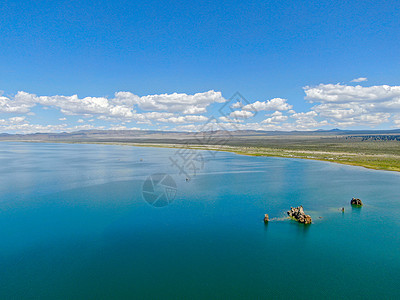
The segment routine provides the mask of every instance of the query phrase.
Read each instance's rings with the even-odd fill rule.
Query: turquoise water
[[[118,146],[17,143],[0,143],[0,299],[108,299],[112,298],[163,299],[242,299],[281,298],[313,299],[322,298],[399,298],[400,262],[400,174],[314,161],[243,156],[219,152],[212,158],[203,151],[206,160],[203,170],[188,182],[170,162],[176,150]],[[166,173],[172,176],[177,186],[176,199],[167,207],[155,208],[142,199],[142,186],[146,178],[153,173]],[[308,227],[285,219],[285,210],[301,204],[313,218],[314,223]],[[352,209],[348,203],[352,197],[361,198],[366,205],[360,209]],[[262,219],[265,213],[275,219],[265,226]],[[343,215],[339,210],[343,205],[346,209]]]

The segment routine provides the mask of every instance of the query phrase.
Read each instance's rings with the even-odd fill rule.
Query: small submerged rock
[[[264,223],[268,223],[269,222],[269,218],[268,214],[265,214],[264,219]]]
[[[361,200],[361,199],[356,198],[352,198],[351,203],[351,205],[358,206],[363,206],[363,204]]]
[[[311,216],[305,214],[302,206],[298,206],[300,207],[294,207],[296,208],[291,207],[291,210],[287,212],[288,216],[292,218],[301,223],[306,224],[311,224],[312,222]]]

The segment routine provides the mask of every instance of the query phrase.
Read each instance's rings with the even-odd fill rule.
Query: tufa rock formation
[[[351,205],[360,206],[364,205],[363,204],[361,200],[356,198],[352,198],[351,203]]]
[[[295,208],[291,207],[291,210],[286,213],[290,216],[288,217],[290,217],[301,223],[306,224],[311,224],[312,222],[311,216],[305,214],[302,206],[300,206]]]
[[[268,223],[269,222],[269,218],[268,214],[265,214],[264,219],[264,223]]]

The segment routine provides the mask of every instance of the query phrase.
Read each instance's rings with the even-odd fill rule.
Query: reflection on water
[[[360,215],[362,211],[362,207],[352,205],[351,208],[351,213],[353,214]]]

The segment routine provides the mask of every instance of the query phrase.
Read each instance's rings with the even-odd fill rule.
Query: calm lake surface
[[[122,146],[22,143],[0,143],[0,299],[128,299],[246,299],[279,298],[313,299],[320,298],[400,298],[400,174],[315,161],[234,155],[230,153],[199,151],[204,159],[204,166],[190,182],[169,159],[180,158],[175,149],[147,148]],[[176,196],[168,206],[156,208],[145,201],[142,191],[146,178],[155,173],[168,173],[176,183]],[[290,207],[302,205],[315,221],[308,227],[286,219],[285,213]],[[352,197],[362,198],[365,205],[360,209],[352,209],[349,204]],[[265,212],[273,219],[267,226],[262,222]],[[338,211],[344,205],[345,213]]]

